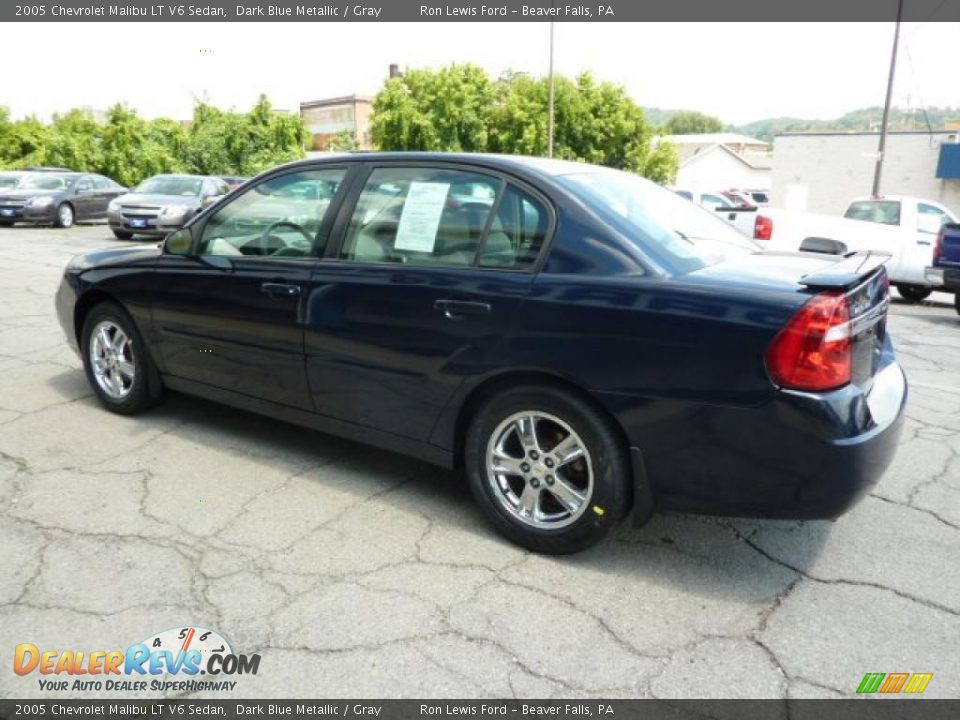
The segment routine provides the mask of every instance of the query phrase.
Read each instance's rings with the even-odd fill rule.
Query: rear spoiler
[[[852,288],[863,281],[877,270],[890,259],[891,253],[868,250],[849,253],[837,262],[822,270],[807,275],[801,278],[799,283],[812,289],[829,289],[846,290]]]

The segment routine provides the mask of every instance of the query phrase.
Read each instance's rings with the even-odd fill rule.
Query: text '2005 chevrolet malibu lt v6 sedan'
[[[645,521],[654,508],[776,518],[834,518],[860,498],[887,468],[897,445],[907,388],[885,330],[889,288],[881,257],[764,253],[712,214],[637,176],[587,165],[527,158],[413,153],[352,155],[287,165],[265,173],[156,245],[91,252],[71,260],[56,298],[60,321],[103,405],[119,413],[137,413],[158,401],[165,388],[190,393],[453,467],[464,465],[475,496],[495,526],[514,541],[541,552],[564,553],[590,546],[632,509],[635,522]]]

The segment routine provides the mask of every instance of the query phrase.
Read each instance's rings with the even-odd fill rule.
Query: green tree
[[[157,138],[150,123],[139,117],[135,111],[120,103],[108,109],[107,120],[102,129],[102,160],[98,171],[122,184],[132,186],[154,174],[174,172],[180,169],[181,165],[172,148],[162,144],[162,138]]]
[[[490,112],[495,98],[495,87],[482,68],[469,64],[455,64],[438,70],[416,69],[408,71],[403,77],[389,79],[374,101],[371,135],[376,146],[383,150],[403,150],[483,152],[488,148]]]
[[[0,166],[11,168],[19,168],[36,165],[43,165],[48,164],[47,160],[51,141],[51,130],[33,115],[21,120],[10,122],[7,116],[0,142]]]
[[[342,130],[334,135],[327,144],[327,150],[334,151],[350,151],[359,149],[359,144],[353,132],[349,130]]]
[[[665,134],[674,135],[709,133],[718,133],[724,131],[724,125],[718,118],[696,111],[680,111],[671,116],[664,127]]]
[[[454,65],[438,70],[410,70],[404,77],[389,79],[375,98],[371,131],[374,143],[382,150],[407,150],[489,152],[546,156],[548,149],[548,81],[522,73],[506,73],[493,83],[482,70],[470,64]],[[574,79],[555,77],[555,109],[554,156],[635,171],[661,181],[671,180],[676,170],[676,153],[668,144],[653,145],[653,130],[641,110],[619,85],[597,81],[587,72]]]
[[[99,172],[103,163],[102,148],[102,127],[85,112],[78,109],[73,109],[64,114],[55,114],[50,128],[50,137],[46,155],[46,163],[53,166],[68,168],[80,171]]]
[[[275,112],[263,95],[249,113],[224,111],[205,103],[195,105],[193,119],[186,137],[184,156],[190,171],[202,174],[252,175],[275,165],[304,157],[307,134],[300,116]]]

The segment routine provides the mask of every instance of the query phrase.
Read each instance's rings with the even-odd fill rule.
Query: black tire
[[[134,233],[127,231],[118,230],[114,229],[112,231],[115,237],[119,240],[129,240],[134,237]]]
[[[908,302],[913,303],[921,302],[930,296],[932,292],[932,288],[917,285],[897,284],[896,288],[901,297]]]
[[[957,313],[960,314],[960,292],[959,292],[954,295],[954,306]]]
[[[514,542],[535,551],[548,554],[566,554],[580,551],[597,543],[628,512],[631,498],[630,465],[627,451],[613,422],[581,397],[562,388],[548,385],[525,385],[506,389],[485,402],[472,419],[465,441],[465,462],[472,493],[495,528]],[[501,480],[489,479],[487,471],[487,450],[495,435],[503,437],[501,426],[515,414],[529,412],[552,416],[566,424],[585,444],[593,472],[593,487],[583,504],[584,508],[576,518],[572,512],[568,513],[568,524],[562,528],[536,527],[520,518],[516,509],[508,509],[504,493],[494,485]],[[537,509],[549,505],[566,512],[553,493],[537,477],[514,475],[507,482],[521,492],[530,484],[538,488]],[[551,450],[549,444],[542,444],[541,466],[530,469],[531,474],[558,472],[544,467]],[[560,428],[547,419],[539,421],[560,434]],[[523,455],[522,448],[511,453]],[[575,473],[577,466],[569,465]]]
[[[73,206],[68,203],[61,203],[57,208],[54,223],[55,227],[64,229],[72,227],[75,221],[75,215]]]
[[[9,219],[0,219],[0,227],[12,227],[14,226],[15,220]]]
[[[89,383],[101,404],[111,411],[120,414],[135,414],[156,405],[163,397],[163,385],[158,371],[130,316],[117,304],[105,301],[93,307],[84,320],[80,341],[83,365]],[[133,359],[134,371],[132,381],[123,397],[114,397],[104,389],[96,378],[90,351],[94,331],[104,322],[110,323],[122,330],[130,340],[129,353]]]

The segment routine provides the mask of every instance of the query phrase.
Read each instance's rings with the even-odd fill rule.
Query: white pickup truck
[[[851,201],[842,218],[782,209],[762,208],[755,219],[754,239],[763,247],[772,250],[803,250],[837,254],[865,250],[889,252],[892,256],[885,266],[890,280],[904,299],[915,303],[925,299],[933,289],[925,277],[925,269],[931,262],[933,245],[942,224],[959,222],[956,214],[938,203],[913,197],[899,196],[858,197]]]
[[[758,210],[757,206],[746,207],[740,206],[720,192],[698,192],[681,189],[674,189],[675,193],[715,213],[733,226],[747,237],[753,237],[756,214]]]

